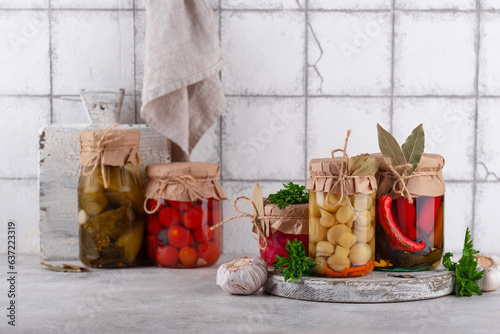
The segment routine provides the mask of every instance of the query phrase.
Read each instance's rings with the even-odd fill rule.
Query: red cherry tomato
[[[175,225],[179,225],[182,219],[182,215],[180,211],[172,207],[165,207],[158,213],[158,217],[159,221],[163,226],[168,227]]]
[[[171,206],[178,210],[183,211],[187,210],[189,208],[193,205],[193,202],[189,202],[173,201],[168,201],[168,202],[170,205]]]
[[[168,240],[169,244],[170,244],[180,249],[180,248],[184,247],[191,246],[193,242],[193,238],[191,232],[187,229],[181,226],[173,226],[169,228],[168,233]]]
[[[177,249],[176,248],[169,245],[162,245],[164,246],[159,246],[157,250],[156,251],[156,259],[159,264],[166,266],[171,266],[175,265],[178,261],[179,257],[179,253]]]
[[[213,233],[208,226],[206,224],[201,227],[197,228],[194,232],[194,238],[197,242],[202,243],[208,242],[208,241],[212,239],[213,235]]]
[[[158,234],[162,229],[163,228],[160,223],[158,219],[157,215],[148,215],[147,220],[147,227],[148,233],[153,234]]]
[[[194,265],[196,262],[198,257],[197,253],[195,249],[191,247],[184,247],[180,249],[179,254],[179,258],[182,264],[187,265]]]
[[[159,245],[159,240],[156,235],[148,234],[147,237],[147,248],[148,256],[152,262],[153,261],[155,260],[155,254],[157,249]]]
[[[193,206],[186,211],[183,216],[183,222],[185,226],[191,229],[195,229],[201,227],[203,223],[207,223],[208,217],[206,209],[205,211],[199,206]]]
[[[218,259],[220,255],[220,250],[218,245],[212,242],[208,242],[202,244],[198,246],[198,252],[199,258],[200,258],[204,259],[207,263],[208,264],[214,264]]]
[[[151,211],[155,209],[157,205],[157,201],[153,199],[148,199],[146,206],[149,211]],[[159,204],[158,208],[153,212],[156,213],[160,210],[165,206],[165,200],[161,199],[160,202],[160,206]]]

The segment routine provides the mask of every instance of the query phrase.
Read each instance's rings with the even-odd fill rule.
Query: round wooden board
[[[310,277],[304,277],[294,282],[285,282],[282,275],[270,272],[264,291],[274,295],[295,299],[311,301],[357,303],[378,303],[420,300],[441,297],[452,293],[455,279],[453,273],[443,268],[430,271],[412,272],[397,272],[375,271],[364,277],[342,278]],[[393,275],[409,275],[414,277],[409,278],[403,277],[397,277]]]

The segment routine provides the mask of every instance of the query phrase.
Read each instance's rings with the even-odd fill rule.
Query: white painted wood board
[[[92,127],[87,124],[78,124],[76,125],[50,125],[41,129],[40,139],[39,162],[40,226],[40,254],[43,259],[50,260],[69,260],[78,258],[77,188],[81,167],[79,163],[79,145],[78,134]],[[146,125],[120,125],[118,129],[135,129],[141,132],[140,152],[145,164],[171,162],[170,146],[166,138],[158,134]]]
[[[442,267],[432,271],[410,272],[397,272],[375,271],[363,277],[345,278],[304,277],[294,282],[285,282],[282,275],[270,272],[267,283],[264,287],[265,292],[275,295],[295,299],[311,301],[353,303],[382,303],[421,300],[441,297],[452,293],[455,280],[454,274]],[[412,275],[412,278],[393,277],[389,275]]]

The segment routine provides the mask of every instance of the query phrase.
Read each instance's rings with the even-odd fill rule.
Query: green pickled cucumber
[[[130,229],[125,233],[117,240],[116,245],[123,248],[124,256],[125,260],[129,263],[133,263],[135,261],[136,257],[140,250],[142,243],[144,231],[144,227],[142,222],[136,222],[131,229]]]
[[[82,193],[80,196],[80,204],[82,209],[84,209],[87,214],[91,217],[98,215],[106,209],[108,205],[108,200],[106,196],[102,193],[98,192],[99,193]]]
[[[87,231],[91,231],[95,232],[90,234],[96,235],[94,233],[100,232],[106,235],[111,238],[118,238],[123,232],[129,228],[135,219],[135,215],[133,210],[129,207],[124,206],[114,210],[109,210],[91,218],[84,226]]]

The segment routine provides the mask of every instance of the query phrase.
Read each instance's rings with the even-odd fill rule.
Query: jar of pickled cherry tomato
[[[310,192],[309,197],[309,255],[317,264],[314,272],[320,276],[343,277],[363,276],[371,272],[374,268],[375,242],[375,201],[377,182],[374,175],[362,176],[351,175],[347,169],[348,163],[347,158],[342,165],[342,158],[312,159],[309,166],[310,176],[307,182],[307,188]]]
[[[79,211],[78,215],[79,229],[79,245],[80,259],[86,266],[101,268],[113,268],[133,266],[141,262],[145,224],[145,216],[143,208],[144,196],[144,187],[139,165],[143,164],[139,152],[140,131],[132,130],[116,130],[112,127],[106,131],[102,130],[81,132],[79,137],[81,145],[80,161],[83,166],[78,188],[78,195]]]
[[[285,248],[288,240],[292,242],[296,239],[304,244],[307,254],[309,243],[308,235],[309,233],[309,217],[308,212],[309,208],[308,204],[290,204],[281,209],[277,205],[264,200],[265,224],[270,227],[267,231],[268,235],[264,236],[265,240],[265,247],[261,247],[260,251],[262,258],[266,261],[269,266],[273,266],[272,262],[276,261],[276,255],[287,257],[287,252]]]
[[[211,232],[210,228],[221,221],[221,200],[227,199],[218,179],[220,168],[217,164],[204,162],[180,162],[165,164],[151,164],[146,167],[146,175],[149,180],[146,189],[146,195],[145,210],[147,214],[147,245],[148,255],[153,264],[160,267],[181,268],[191,268],[211,265],[217,262],[221,253],[222,241],[221,228]]]
[[[378,210],[377,215],[376,268],[380,270],[397,271],[414,271],[434,269],[440,263],[443,252],[444,199],[445,188],[442,172],[444,165],[444,158],[436,154],[423,154],[416,168],[409,176],[403,175],[400,179],[391,172],[387,163],[381,154],[374,155],[380,162],[378,175],[379,185],[377,193]],[[396,172],[402,172],[397,168]]]

